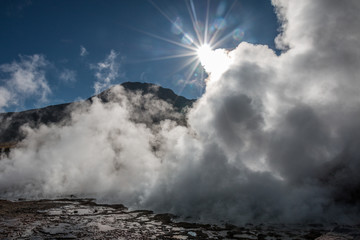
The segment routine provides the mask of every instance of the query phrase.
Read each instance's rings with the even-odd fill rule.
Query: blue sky
[[[0,1],[0,85],[3,89],[3,105],[0,98],[0,111],[16,111],[88,98],[96,93],[94,88],[97,82],[99,92],[110,85],[130,81],[152,82],[172,89],[177,93],[189,98],[197,98],[204,93],[204,74],[201,66],[195,68],[194,63],[182,68],[189,61],[190,57],[172,58],[176,55],[188,53],[187,49],[178,44],[194,47],[190,40],[196,41],[196,35],[191,19],[191,15],[198,20],[199,29],[204,29],[208,9],[208,23],[210,35],[218,31],[218,39],[228,37],[216,47],[232,49],[242,41],[263,44],[275,49],[274,41],[279,26],[270,0],[247,0],[175,1],[163,0],[149,1],[145,0],[103,1],[23,1]],[[37,86],[24,88],[20,80],[15,84],[19,71],[25,79],[28,75],[21,70],[34,63],[34,68],[27,67],[27,71],[37,71],[32,78]],[[40,57],[35,60],[34,56]]]

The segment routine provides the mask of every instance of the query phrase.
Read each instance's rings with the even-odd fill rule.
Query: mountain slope
[[[66,103],[64,104],[54,105],[38,109],[34,109],[20,112],[16,112],[0,113],[0,143],[9,142],[16,142],[21,140],[25,137],[21,130],[21,126],[27,123],[30,127],[35,128],[43,124],[58,124],[70,118],[73,103]],[[143,97],[151,96],[151,98],[164,101],[172,106],[174,110],[179,113],[184,112],[185,109],[193,104],[195,100],[191,100],[181,96],[176,95],[172,90],[158,86],[158,85],[148,83],[132,82],[126,82],[120,85],[125,89],[126,93],[139,94]],[[82,103],[92,103],[94,98],[98,98],[105,103],[115,101],[111,96],[112,94],[112,90],[117,86],[114,86],[104,91],[98,95],[91,97]],[[152,116],[151,121],[156,122],[163,120],[166,116],[164,115]],[[185,118],[184,114],[180,114],[184,117],[179,123],[183,123]],[[148,110],[143,107],[140,111],[144,111]]]

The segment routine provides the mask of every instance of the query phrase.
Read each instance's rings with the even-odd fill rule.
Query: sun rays
[[[146,31],[137,29],[135,30],[151,37],[168,43],[178,47],[178,52],[173,54],[163,55],[141,61],[157,61],[181,58],[185,58],[184,64],[177,69],[177,71],[186,70],[185,79],[180,80],[184,87],[189,83],[196,84],[200,86],[204,86],[204,79],[208,74],[220,76],[226,70],[231,62],[226,50],[217,48],[221,47],[224,42],[231,38],[242,41],[243,33],[239,28],[232,31],[223,32],[227,27],[228,17],[238,1],[233,1],[231,6],[227,7],[225,2],[220,2],[215,13],[210,13],[211,6],[209,0],[206,1],[206,6],[201,8],[196,6],[195,1],[191,0],[185,0],[185,5],[188,16],[173,16],[169,14],[156,3],[151,0],[147,0],[171,25],[171,31],[175,36],[171,38]],[[187,20],[189,24],[185,24],[182,19]],[[197,73],[201,68],[201,74]]]

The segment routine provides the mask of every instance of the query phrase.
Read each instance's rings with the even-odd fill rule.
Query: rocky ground
[[[341,240],[360,239],[360,225],[354,226],[345,226],[334,224],[330,226],[325,226],[320,224],[298,225],[254,225],[250,224],[240,227],[229,225],[222,226],[198,224],[185,222],[176,222],[171,214],[155,214],[150,211],[143,210],[137,211],[130,211],[122,205],[105,205],[97,204],[90,199],[61,199],[59,200],[19,201],[13,202],[0,199],[0,239],[266,239],[270,240],[281,239],[294,239]]]

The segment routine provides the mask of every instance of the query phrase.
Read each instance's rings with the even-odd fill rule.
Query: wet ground
[[[279,239],[294,239],[301,240],[306,239],[329,240],[360,240],[360,226],[346,226],[334,224],[325,226],[321,224],[297,225],[254,225],[250,224],[240,227],[229,225],[222,226],[181,222],[176,222],[171,214],[155,214],[150,211],[143,210],[137,211],[130,211],[122,205],[106,205],[96,204],[92,199],[60,199],[58,200],[20,201],[13,202],[0,199],[0,239],[126,239],[260,239],[274,240]]]

